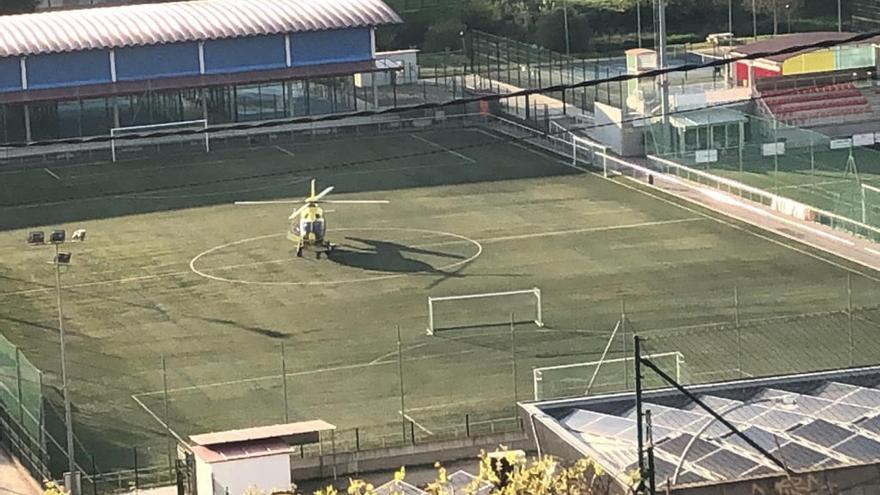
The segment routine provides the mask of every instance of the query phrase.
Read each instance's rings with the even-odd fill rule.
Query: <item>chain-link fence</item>
[[[47,457],[44,424],[44,405],[42,389],[42,374],[19,349],[0,334],[0,441],[4,442],[35,477],[44,477],[47,473]]]

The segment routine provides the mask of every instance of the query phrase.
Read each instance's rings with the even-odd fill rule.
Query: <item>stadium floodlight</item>
[[[73,253],[60,251],[58,247],[66,241],[66,231],[62,229],[56,229],[50,233],[49,240],[55,251],[55,255],[52,263],[55,268],[55,280],[60,348],[62,392],[64,407],[64,419],[66,430],[66,446],[68,461],[68,471],[72,480],[76,478],[77,469],[75,459],[75,449],[72,418],[72,412],[67,375],[66,345],[61,285],[61,265],[69,266]],[[45,243],[45,234],[41,231],[31,231],[28,236],[28,243],[32,245],[41,245]],[[86,229],[76,229],[71,240],[80,242],[85,241]],[[78,495],[78,484],[74,482],[67,487],[71,495]]]
[[[43,231],[33,231],[28,234],[27,243],[33,245],[41,245],[45,243],[45,235]]]

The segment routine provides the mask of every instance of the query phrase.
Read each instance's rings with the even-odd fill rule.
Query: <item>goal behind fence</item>
[[[127,149],[138,150],[146,146],[156,147],[158,149],[165,147],[177,149],[181,147],[194,146],[202,149],[206,152],[210,152],[210,138],[207,130],[209,122],[205,119],[113,128],[110,131],[110,143],[112,162],[117,162],[119,154]],[[148,137],[134,137],[139,135],[167,134]],[[180,131],[191,131],[179,134]]]
[[[512,314],[516,323],[531,322],[540,327],[544,327],[542,294],[539,287],[525,290],[436,297],[428,297],[428,335],[433,335],[439,330],[499,325],[509,323]]]
[[[633,356],[581,363],[533,368],[533,382],[534,400],[548,400],[602,393],[618,392],[632,389],[635,385]],[[684,357],[682,353],[674,351],[642,356],[648,359],[680,383],[686,378]],[[648,372],[643,378],[644,388],[659,388],[669,386],[658,375]]]

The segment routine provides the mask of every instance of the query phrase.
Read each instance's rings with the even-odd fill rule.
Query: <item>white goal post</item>
[[[133,126],[110,128],[110,142],[112,161],[117,162],[117,148],[129,142],[133,145],[171,143],[197,139],[203,143],[206,152],[210,152],[210,139],[207,130],[209,122],[205,119],[182,121]],[[176,129],[191,130],[197,129],[201,132],[194,134],[187,134],[145,138],[119,139],[119,144],[116,139],[127,135],[164,131],[171,131]]]
[[[880,199],[880,188],[867,184],[861,183],[861,195],[862,223],[866,224],[870,224],[870,220],[874,217],[868,213],[873,210],[880,210],[880,200],[877,205],[872,204],[868,199],[869,196],[877,195]]]
[[[434,335],[438,327],[435,322],[435,315],[434,306],[436,302],[470,300],[488,298],[493,298],[523,295],[534,295],[535,301],[535,310],[533,322],[539,327],[544,327],[543,314],[543,304],[541,292],[540,288],[532,288],[532,289],[487,293],[437,297],[428,296],[428,322],[427,335]]]
[[[595,385],[613,386],[620,391],[629,389],[626,376],[626,370],[634,365],[633,356],[595,361],[533,368],[533,392],[534,400],[549,400],[569,397],[590,395]],[[654,362],[681,384],[683,379],[684,355],[676,350],[642,356]],[[661,386],[659,378],[655,382]],[[607,381],[610,376],[611,381]]]

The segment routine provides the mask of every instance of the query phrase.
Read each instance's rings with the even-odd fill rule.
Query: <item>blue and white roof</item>
[[[108,7],[6,16],[0,16],[0,57],[32,55],[36,54],[110,48],[299,32],[370,27],[400,23],[402,19],[381,0],[195,0],[177,2]]]

